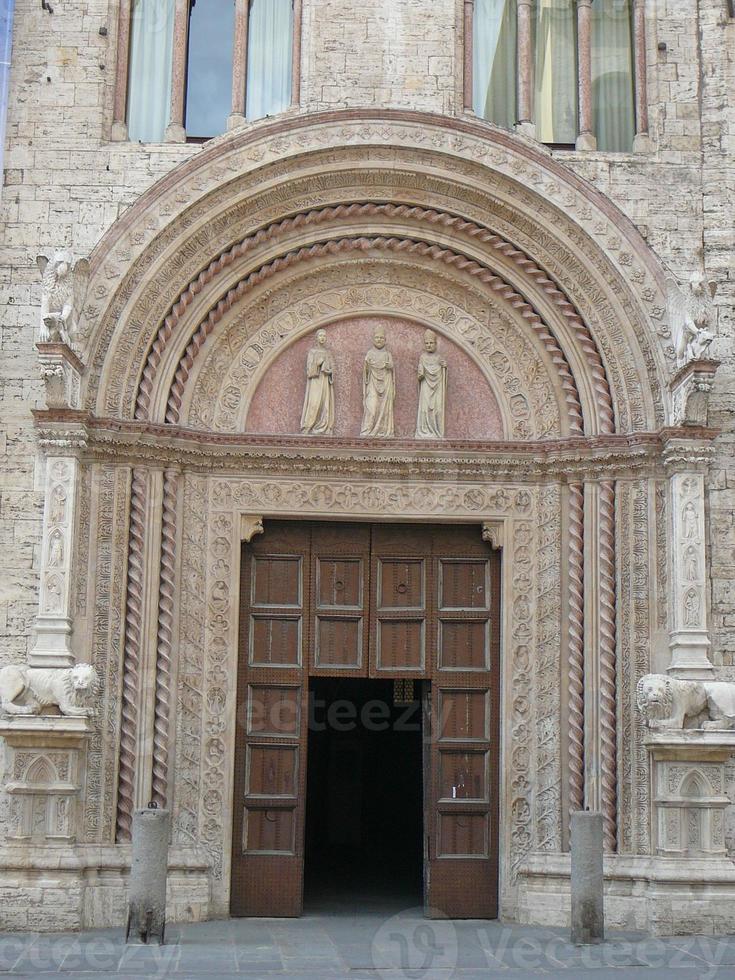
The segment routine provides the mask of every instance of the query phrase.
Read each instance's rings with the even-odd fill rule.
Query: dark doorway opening
[[[305,843],[305,905],[308,911],[352,911],[356,909],[419,906],[423,901],[423,782],[421,682],[343,678],[319,678],[310,680],[310,696]]]

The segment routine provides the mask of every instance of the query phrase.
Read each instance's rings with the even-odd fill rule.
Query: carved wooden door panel
[[[432,683],[430,697],[429,760],[425,787],[427,847],[425,901],[427,910],[458,918],[496,918],[497,912],[498,840],[499,802],[497,796],[499,753],[499,559],[481,540],[476,528],[436,529],[432,533],[430,580],[430,599]]]
[[[370,524],[333,524],[321,523],[312,525],[311,548],[311,593],[309,670],[311,675],[368,676],[369,620]]]
[[[231,910],[233,915],[300,916],[303,887],[303,838],[308,697],[306,662],[307,656],[310,530],[306,525],[269,522],[265,534],[243,548],[241,575],[240,659],[238,685]]]

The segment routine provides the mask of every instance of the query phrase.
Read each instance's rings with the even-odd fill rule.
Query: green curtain
[[[592,71],[593,127],[599,150],[614,152],[631,151],[635,129],[632,8],[631,0],[593,0],[592,11]]]
[[[539,141],[545,143],[575,144],[578,130],[577,111],[577,61],[576,6],[572,0],[537,0],[535,7],[535,118],[536,136]]]
[[[516,0],[476,0],[473,31],[473,109],[477,115],[505,128],[512,129],[517,120],[516,95],[517,60],[516,23]]]

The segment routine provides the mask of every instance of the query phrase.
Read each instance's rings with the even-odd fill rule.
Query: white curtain
[[[575,144],[577,135],[577,65],[576,42],[576,7],[572,0],[537,0],[535,24],[535,123],[537,140],[544,143]]]
[[[473,31],[473,108],[477,115],[509,129],[517,122],[516,101],[517,52],[516,35],[516,0],[476,0]]]
[[[614,152],[631,151],[635,129],[632,21],[632,6],[629,0],[594,0],[592,7],[592,66],[593,124],[598,150]]]
[[[285,110],[291,104],[292,75],[292,33],[293,27],[292,0],[251,0],[249,25],[246,100],[246,114],[248,119],[256,119]]]
[[[171,93],[173,29],[175,0],[132,0],[132,13],[127,107],[129,139],[133,141],[150,142],[162,142],[169,121]]]

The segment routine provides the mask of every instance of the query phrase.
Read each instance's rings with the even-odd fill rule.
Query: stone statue
[[[8,715],[38,715],[44,707],[57,706],[62,715],[73,717],[88,717],[95,713],[94,707],[82,706],[76,702],[80,697],[93,695],[97,692],[99,681],[95,670],[91,665],[81,663],[69,668],[36,668],[15,664],[0,668],[0,713]],[[20,698],[21,704],[16,703]]]
[[[364,411],[360,436],[375,437],[394,437],[394,427],[395,375],[392,355],[385,349],[386,339],[384,327],[378,326],[375,331],[373,341],[374,345],[366,355],[363,374],[363,389]]]
[[[670,326],[678,367],[682,367],[689,362],[702,359],[714,338],[714,334],[710,329],[715,320],[716,313],[713,301],[717,288],[716,281],[706,281],[701,273],[695,273],[691,278],[688,288],[683,290],[672,278],[668,279],[668,309]]]
[[[72,347],[78,334],[77,315],[84,297],[89,276],[89,262],[85,259],[80,259],[74,266],[71,253],[65,249],[54,253],[51,258],[42,253],[36,257],[36,262],[42,276],[42,288],[40,342],[60,342]]]
[[[326,349],[327,333],[321,328],[316,335],[317,345],[308,352],[306,369],[307,379],[301,422],[301,432],[307,434],[332,434],[334,427],[334,362],[332,354]]]
[[[649,728],[660,730],[680,730],[685,728],[701,728],[707,730],[730,730],[735,728],[735,684],[726,682],[694,681],[676,679],[664,675],[650,674],[642,677],[637,686],[637,705]]]
[[[445,359],[437,352],[437,340],[434,332],[428,329],[424,335],[424,351],[419,360],[418,368],[419,396],[415,438],[440,439],[444,437],[447,377],[447,367]]]

